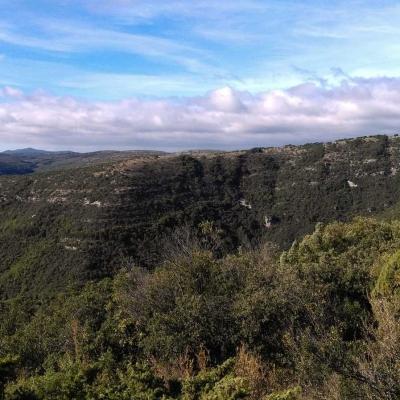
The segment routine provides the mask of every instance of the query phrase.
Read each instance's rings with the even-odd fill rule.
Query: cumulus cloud
[[[206,108],[229,113],[233,113],[238,112],[244,109],[244,105],[242,102],[241,97],[239,92],[235,92],[232,88],[228,87],[224,87],[213,91],[204,99],[206,101],[202,103],[205,104]]]
[[[385,133],[389,134],[396,133],[400,127],[400,78],[376,78],[372,79],[348,79],[335,86],[326,87],[315,83],[307,83],[284,90],[275,90],[254,94],[227,87],[215,90],[201,97],[178,99],[159,99],[147,100],[132,98],[114,102],[90,102],[68,97],[57,97],[45,93],[25,94],[14,88],[6,87],[1,90],[0,105],[0,141],[3,147],[29,145],[51,148],[69,148],[79,150],[102,148],[147,148],[173,150],[196,148],[213,148],[228,149],[322,141],[351,136]]]

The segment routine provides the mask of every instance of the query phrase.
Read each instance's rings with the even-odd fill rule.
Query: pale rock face
[[[353,182],[349,180],[347,182],[350,188],[356,188],[359,186]]]
[[[78,250],[77,247],[73,246],[69,246],[65,245],[64,248],[67,250],[72,251],[76,251]]]
[[[102,207],[102,203],[99,201],[95,201],[91,202],[86,198],[85,197],[83,204],[86,206],[95,206],[99,208]]]
[[[63,203],[67,201],[67,199],[66,197],[58,196],[52,196],[54,197],[49,197],[47,200],[48,203],[52,204]]]
[[[242,200],[239,200],[239,204],[243,206],[244,207],[249,208],[247,209],[252,209],[252,205],[250,203],[246,203],[248,202],[244,199],[240,199]]]

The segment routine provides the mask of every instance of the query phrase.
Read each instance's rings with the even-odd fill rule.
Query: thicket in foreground
[[[136,268],[123,269],[115,278],[91,283],[82,288],[71,288],[44,305],[27,304],[21,299],[1,304],[3,318],[0,328],[0,399],[174,399],[191,400],[262,399],[268,400],[323,399],[400,399],[400,297],[400,223],[387,223],[366,219],[358,219],[349,224],[337,223],[317,227],[313,234],[294,244],[290,250],[281,254],[269,245],[221,258],[213,256],[212,225],[206,225],[207,240],[174,256],[153,271]]]

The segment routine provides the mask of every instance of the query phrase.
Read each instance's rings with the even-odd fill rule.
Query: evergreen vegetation
[[[212,223],[202,224],[202,240],[181,239],[184,235],[176,235],[165,261],[151,271],[132,266],[124,266],[114,277],[88,282],[82,287],[69,287],[47,302],[36,304],[21,297],[1,302],[0,360],[1,396],[5,399],[325,399],[398,399],[400,395],[400,321],[399,274],[400,222],[386,222],[359,218],[350,223],[319,224],[313,233],[280,254],[275,246],[266,244],[252,251],[241,251],[222,257],[212,255],[220,241]]]
[[[378,138],[278,150],[255,150],[232,155],[154,157],[151,162],[131,161],[16,177],[2,177],[0,185],[0,399],[13,400],[101,400],[173,400],[295,400],[400,399],[400,224],[398,220],[396,159],[393,151],[398,139]],[[354,215],[376,213],[374,218]]]
[[[376,136],[332,143],[226,153],[202,153],[187,155],[124,154],[93,153],[89,158],[98,162],[84,166],[78,161],[78,166],[19,176],[0,176],[0,286],[1,298],[10,299],[20,295],[37,299],[51,297],[68,285],[83,284],[89,280],[111,277],[124,265],[131,263],[150,270],[164,260],[165,247],[176,228],[187,226],[198,236],[200,232],[198,226],[204,221],[213,221],[220,233],[221,240],[215,252],[220,256],[235,252],[238,248],[250,249],[265,241],[275,243],[282,249],[288,249],[293,241],[312,231],[318,222],[345,221],[359,215],[377,215],[383,212],[395,214],[399,196],[400,176],[400,137]],[[76,159],[76,155],[55,153],[57,157]]]

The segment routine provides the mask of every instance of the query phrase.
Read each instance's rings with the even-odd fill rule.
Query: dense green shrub
[[[371,219],[357,218],[352,223],[318,224],[314,233],[293,244],[289,250],[280,254],[276,247],[267,245],[225,256],[214,251],[221,231],[209,221],[201,225],[201,236],[189,236],[192,245],[175,236],[178,244],[169,246],[168,260],[149,270],[126,264],[116,276],[65,289],[49,301],[35,304],[21,298],[0,303],[4,318],[0,325],[0,388],[8,400],[29,399],[152,400],[299,399],[397,399],[400,389],[398,385],[400,365],[400,332],[398,284],[400,226],[399,222],[381,222]]]

